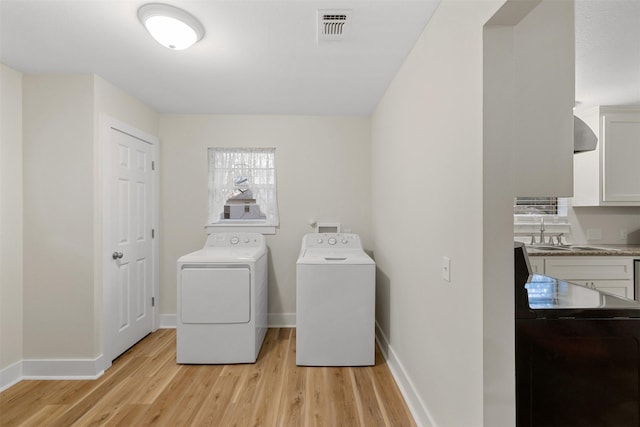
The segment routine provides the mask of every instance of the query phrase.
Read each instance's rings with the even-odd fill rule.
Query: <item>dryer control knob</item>
[[[346,237],[342,239],[342,243],[345,244],[349,243],[348,242],[348,240]]]
[[[245,243],[249,243],[250,241],[251,240],[247,237],[245,237],[244,242]]]
[[[239,243],[239,238],[235,236],[230,239],[230,243],[233,245],[235,245]]]
[[[328,239],[328,243],[331,245],[335,245],[337,241],[335,238],[332,237]]]
[[[323,243],[323,239],[322,238],[318,238],[317,241],[318,244],[322,244]]]

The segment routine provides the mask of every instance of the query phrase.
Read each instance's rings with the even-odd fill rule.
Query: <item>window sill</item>
[[[204,225],[208,235],[217,232],[248,232],[259,233],[265,235],[272,235],[276,234],[276,226],[271,225],[267,225],[261,220],[251,221],[253,220],[227,220],[227,221]]]

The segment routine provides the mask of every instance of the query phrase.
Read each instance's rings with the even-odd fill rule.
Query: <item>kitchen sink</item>
[[[576,251],[611,251],[616,252],[619,250],[617,249],[607,248],[603,247],[584,245],[572,245],[568,247],[571,249],[569,250]]]
[[[551,251],[571,251],[571,248],[567,246],[543,245],[534,245],[532,246],[526,246],[527,250],[532,250]]]
[[[533,245],[531,246],[526,246],[527,250],[552,251],[578,252],[599,251],[616,252],[620,250],[615,249],[604,247],[595,246],[587,245]]]

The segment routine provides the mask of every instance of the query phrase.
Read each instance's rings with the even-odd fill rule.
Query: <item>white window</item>
[[[545,231],[546,241],[551,237],[555,241],[561,238],[564,243],[570,236],[571,230],[568,215],[569,198],[547,197],[515,197],[513,206],[514,231],[515,239],[528,243],[531,239],[532,234],[539,238],[542,228]]]
[[[538,216],[542,215],[557,216],[562,217],[567,215],[567,199],[554,197],[516,197],[514,201],[514,215],[533,215]]]
[[[275,148],[208,148],[209,164],[209,224],[214,226],[253,227],[270,227],[274,228],[279,225],[279,220],[277,202],[275,160]]]

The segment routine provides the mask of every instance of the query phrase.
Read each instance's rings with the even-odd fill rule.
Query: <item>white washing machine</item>
[[[364,251],[358,235],[349,233],[312,233],[304,236],[296,267],[296,364],[310,366],[366,366],[375,364],[375,263]]]
[[[204,248],[178,258],[177,266],[177,362],[184,364],[219,364],[252,363],[256,361],[267,330],[268,278],[267,253],[264,235],[255,233],[217,233],[209,235]]]

